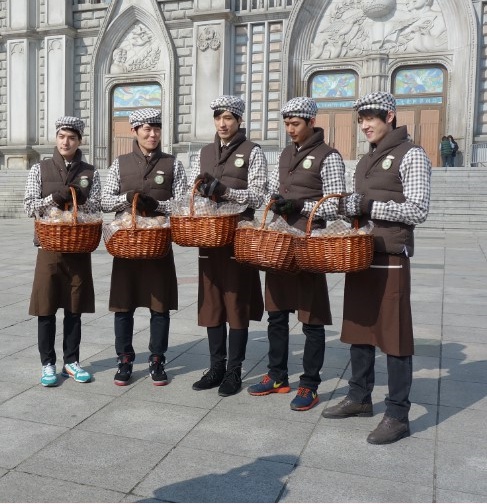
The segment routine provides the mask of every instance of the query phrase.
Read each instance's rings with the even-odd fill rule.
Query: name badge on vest
[[[154,179],[155,183],[159,185],[163,184],[164,180],[164,172],[162,171],[157,171],[157,174]]]
[[[88,176],[81,176],[80,181],[80,186],[83,188],[85,188],[89,186],[89,181]]]
[[[244,166],[245,162],[243,158],[245,156],[242,154],[236,154],[236,160],[235,158],[234,164],[236,167],[240,167]]]
[[[385,171],[386,170],[390,169],[392,165],[392,161],[394,158],[394,156],[388,155],[384,160],[382,163],[382,167]]]
[[[313,156],[307,156],[305,160],[303,162],[303,168],[305,169],[309,169],[312,167],[313,163],[313,160],[316,158]]]

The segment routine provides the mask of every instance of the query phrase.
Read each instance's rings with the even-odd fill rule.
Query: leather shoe
[[[384,417],[374,431],[371,432],[367,438],[367,443],[379,445],[393,443],[401,439],[410,435],[409,421],[407,420],[404,422],[389,416],[384,415]]]
[[[369,417],[373,416],[373,407],[371,402],[359,403],[352,400],[348,396],[336,405],[323,410],[322,415],[325,418],[344,418],[357,416],[360,417]]]

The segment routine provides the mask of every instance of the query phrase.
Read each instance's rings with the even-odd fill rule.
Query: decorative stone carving
[[[221,44],[221,40],[219,35],[216,30],[209,26],[207,26],[199,33],[197,41],[197,47],[202,51],[206,51],[207,49],[218,50]]]
[[[158,69],[159,59],[160,61],[161,50],[157,43],[152,43],[153,35],[142,23],[137,23],[131,30],[125,38],[112,53],[112,63],[110,67],[110,73],[115,74],[127,73],[144,71]]]
[[[437,5],[437,0],[333,0],[317,32],[311,51],[311,59],[333,59],[343,57],[356,57],[378,52],[385,53],[410,53],[439,51],[447,48],[447,35],[445,22],[441,11]]]

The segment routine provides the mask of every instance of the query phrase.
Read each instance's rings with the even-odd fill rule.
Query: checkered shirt
[[[342,157],[339,153],[331,153],[323,162],[320,170],[320,174],[322,182],[322,191],[324,196],[330,194],[338,193],[340,194],[345,192],[345,166]],[[328,221],[337,220],[338,198],[331,198],[323,203],[317,210],[314,215],[314,219],[322,219]],[[279,159],[277,165],[269,177],[269,190],[266,196],[266,203],[268,203],[272,194],[279,194]],[[317,201],[306,200],[300,214],[309,217]]]
[[[313,99],[306,97],[296,97],[287,102],[281,110],[281,115],[284,117],[298,117],[308,119],[316,117],[318,109],[316,103]]]
[[[353,107],[355,111],[360,111],[369,109],[391,111],[396,113],[396,101],[393,95],[389,93],[385,92],[375,92],[366,95],[359,99],[354,103]]]
[[[129,121],[130,125],[134,128],[141,126],[145,124],[162,124],[161,112],[159,110],[152,108],[146,108],[144,109],[140,109],[133,112],[129,115]]]
[[[37,215],[41,216],[47,213],[53,206],[57,207],[53,200],[52,195],[42,198],[42,186],[40,162],[32,166],[29,172],[25,188],[25,193],[23,202],[25,211],[29,217],[33,217]],[[95,213],[100,212],[101,208],[100,204],[101,196],[101,184],[98,170],[94,169],[93,183],[90,189],[89,196],[85,204],[79,205],[78,209],[84,213]]]
[[[245,111],[245,104],[242,99],[235,96],[227,95],[223,95],[212,101],[210,105],[210,108],[215,111],[228,111],[235,114],[240,117],[242,117]]]
[[[263,203],[267,189],[267,161],[263,152],[259,146],[255,146],[252,150],[249,157],[249,164],[247,184],[247,189],[236,189],[228,188],[228,191],[222,198],[229,201],[233,201],[242,204],[247,204],[249,208],[255,209],[259,208]],[[188,187],[188,191],[192,191],[196,177],[200,174],[200,151],[191,164],[191,169]]]
[[[119,165],[119,161],[117,157],[110,167],[102,192],[101,205],[103,212],[119,212],[130,209],[131,205],[127,200],[126,193],[121,193],[121,185]],[[186,192],[187,182],[186,173],[181,161],[175,159],[173,168],[174,172],[172,188],[173,199],[181,199]],[[159,201],[156,211],[170,216],[170,199],[163,201]]]
[[[82,137],[85,125],[84,121],[79,118],[70,116],[62,116],[55,121],[56,135],[60,129],[67,128],[77,131]]]

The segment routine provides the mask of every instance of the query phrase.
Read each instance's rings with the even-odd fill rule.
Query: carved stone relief
[[[199,33],[197,41],[197,47],[202,51],[206,51],[207,49],[218,50],[221,44],[220,36],[219,36],[218,32],[211,27],[207,26]]]
[[[344,57],[356,57],[378,52],[391,54],[396,53],[434,52],[447,49],[447,35],[445,22],[436,0],[333,0],[317,32],[311,51],[311,59],[332,59]]]
[[[157,42],[153,43],[153,34],[141,22],[134,26],[123,40],[114,50],[112,54],[112,63],[110,67],[110,74],[116,74],[127,73],[159,69],[159,63],[161,50]]]

